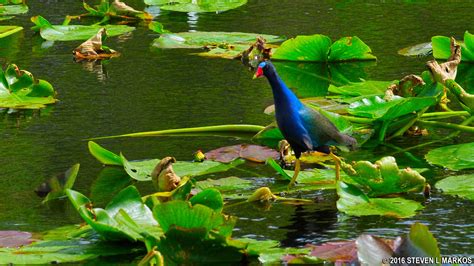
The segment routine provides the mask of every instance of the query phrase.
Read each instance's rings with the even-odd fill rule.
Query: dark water
[[[0,230],[41,231],[82,221],[66,201],[44,206],[33,191],[45,178],[61,172],[77,162],[81,163],[81,170],[74,188],[88,195],[102,167],[88,152],[85,139],[91,137],[160,129],[238,123],[265,124],[273,119],[261,111],[272,102],[271,92],[265,80],[251,80],[252,73],[236,61],[220,59],[208,59],[190,55],[188,50],[152,50],[150,44],[158,36],[140,24],[131,35],[107,39],[107,45],[121,52],[122,56],[102,65],[92,68],[73,62],[71,52],[80,42],[58,42],[49,48],[42,48],[42,39],[31,31],[29,17],[40,14],[56,24],[60,24],[66,14],[78,14],[83,12],[81,0],[29,1],[30,13],[0,24],[22,25],[24,31],[0,40],[0,63],[11,62],[52,83],[58,92],[59,103],[44,111],[0,114],[0,199]],[[219,14],[185,14],[149,9],[160,16],[156,18],[173,32],[193,30],[255,32],[287,36],[320,33],[335,39],[348,35],[356,35],[369,45],[378,59],[376,65],[367,68],[364,76],[369,79],[391,80],[422,71],[427,58],[408,58],[397,55],[397,50],[410,45],[429,41],[432,35],[454,36],[461,40],[465,30],[474,31],[472,19],[473,2],[455,2],[417,3],[390,1],[364,3],[300,0],[296,1],[250,0],[248,4],[238,9]],[[474,254],[474,203],[435,193],[426,203],[427,208],[414,217],[402,220],[380,217],[348,217],[336,211],[334,192],[314,192],[312,196],[323,199],[318,204],[297,207],[276,203],[267,211],[255,206],[228,210],[241,218],[235,235],[280,240],[284,246],[301,246],[307,243],[321,243],[325,241],[356,238],[361,232],[391,237],[408,231],[409,225],[416,221],[427,223],[438,240],[443,254]],[[132,159],[157,158],[172,155],[179,160],[190,160],[197,149],[207,150],[240,142],[234,138],[175,137],[171,138],[123,139],[100,141],[102,145],[114,151],[121,151]],[[403,148],[414,145],[421,139],[396,141]],[[463,142],[472,135],[462,135],[442,144]],[[434,180],[450,173],[438,170],[430,173]],[[139,9],[144,8],[143,2],[137,0],[126,2]],[[356,156],[373,158],[373,153],[362,150]],[[381,148],[376,151],[376,156],[391,153],[389,149]],[[257,169],[272,177],[273,171],[261,166]],[[398,153],[397,160],[408,165],[413,164]],[[426,149],[413,152],[421,159]],[[141,184],[141,189],[145,191],[150,184]]]

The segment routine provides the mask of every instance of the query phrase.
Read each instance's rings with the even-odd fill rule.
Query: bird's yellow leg
[[[297,158],[295,161],[295,169],[294,174],[288,186],[288,190],[289,189],[294,186],[295,183],[298,175],[300,171],[300,160]]]
[[[333,159],[335,163],[336,180],[336,182],[340,180],[340,175],[341,163],[341,159],[337,156],[331,152],[330,152],[329,156],[330,155]]]

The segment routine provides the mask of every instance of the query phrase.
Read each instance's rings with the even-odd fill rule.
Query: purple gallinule
[[[339,165],[339,159],[331,153],[329,145],[345,145],[352,149],[356,148],[357,142],[354,138],[341,133],[331,121],[317,111],[304,105],[286,85],[278,75],[274,66],[270,61],[264,61],[259,64],[256,72],[254,78],[265,76],[271,85],[274,99],[275,109],[275,115],[278,126],[284,137],[291,146],[295,154],[296,159],[295,166],[295,171],[291,181],[289,187],[293,186],[300,170],[300,157],[303,152],[310,151],[317,151],[329,154],[335,159],[337,168]],[[338,178],[338,169],[336,169],[336,178]]]

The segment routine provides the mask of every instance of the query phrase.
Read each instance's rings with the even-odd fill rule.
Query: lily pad
[[[331,39],[324,35],[318,34],[308,36],[298,36],[294,38],[288,40],[282,43],[280,47],[273,52],[272,59],[275,60],[302,61],[321,62],[326,62],[328,57],[328,53],[331,45]]]
[[[383,96],[388,87],[397,81],[378,81],[368,80],[370,81],[356,82],[350,83],[342,86],[338,86],[330,85],[328,90],[332,93],[339,94],[346,96],[356,97],[359,96],[369,96],[376,95]]]
[[[4,70],[0,70],[0,108],[25,109],[35,109],[44,108],[45,106],[56,102],[55,96],[55,92],[51,84],[45,80],[35,79],[31,73],[24,70],[20,70],[16,65],[11,64]]]
[[[18,231],[8,230],[10,231],[0,231],[0,248],[17,248],[31,243],[35,240],[32,239],[32,234],[28,232]]]
[[[275,150],[263,146],[247,144],[240,144],[231,146],[223,147],[205,153],[207,159],[215,161],[224,163],[228,163],[238,158],[242,158],[254,162],[261,163],[265,162],[269,158],[279,159],[279,153]]]
[[[111,18],[126,19],[136,19],[151,20],[153,19],[152,15],[146,12],[136,10],[123,2],[116,0],[111,0],[111,4],[108,0],[101,0],[100,4],[93,7],[89,6],[87,3],[83,2],[84,8],[89,12],[86,16],[102,17],[104,19],[100,22],[105,22]]]
[[[199,264],[210,265],[232,265],[239,264],[243,261],[249,261],[251,257],[255,258],[257,256],[251,256],[247,255],[245,243],[234,241],[221,237],[209,238],[204,236],[205,231],[202,227],[198,228],[188,229],[176,226],[171,228],[156,244],[157,248],[164,257],[164,265],[195,265]]]
[[[160,6],[160,9],[172,11],[183,12],[221,12],[237,8],[247,3],[247,0],[202,0],[198,1],[186,0],[144,0],[145,4],[150,5],[156,5]]]
[[[255,42],[256,38],[260,36],[266,39],[268,43],[281,41],[284,39],[278,36],[261,34],[236,32],[192,32],[170,33],[157,32],[161,34],[160,37],[153,41],[152,46],[163,49],[170,48],[177,48],[196,49],[205,48],[212,49],[214,48],[235,49],[231,46],[241,45],[241,48],[248,46]],[[240,51],[246,50],[244,48]]]
[[[19,248],[0,248],[0,264],[6,265],[9,264],[24,264],[28,265],[37,264],[48,264],[74,262],[81,262],[99,257],[103,257],[137,253],[142,250],[121,243],[107,242],[95,240],[72,239],[74,240],[59,240],[41,241]]]
[[[389,121],[407,114],[424,109],[437,103],[438,101],[436,97],[409,97],[405,98],[399,97],[390,101],[386,101],[378,96],[372,96],[352,103],[348,109],[349,113],[356,116],[365,117],[385,121]]]
[[[0,19],[1,17],[1,16],[12,15],[17,15],[24,14],[28,12],[28,6],[22,3],[20,4],[16,4],[9,2],[11,3],[0,3]]]
[[[24,28],[20,26],[0,26],[0,38],[3,38],[10,35],[20,31]]]
[[[437,182],[435,186],[438,189],[442,190],[444,193],[457,196],[471,200],[474,200],[474,174],[465,174],[467,175],[450,176]]]
[[[443,36],[434,36],[432,38],[433,54],[436,59],[447,59],[451,56],[450,42],[450,38]],[[474,35],[466,31],[464,35],[464,42],[460,43],[461,49],[461,60],[468,62],[474,62]]]
[[[112,165],[123,166],[126,172],[133,178],[140,181],[150,181],[152,172],[155,167],[160,161],[159,159],[155,159],[140,161],[129,161],[122,155],[119,156],[112,152],[102,147],[94,142],[90,141],[89,144],[89,149],[92,155],[105,165]],[[186,176],[190,177],[225,171],[243,163],[243,160],[235,160],[228,164],[225,164],[207,160],[203,162],[193,162],[179,161],[173,164],[173,168],[176,174],[181,177]]]
[[[80,193],[72,190],[67,190],[67,194],[71,202],[84,220],[98,233],[106,240],[127,240],[134,241],[144,239],[138,230],[140,228],[153,226],[158,230],[157,223],[153,217],[151,210],[142,202],[141,197],[137,189],[130,185],[115,196],[105,209],[97,208],[93,208],[89,199]],[[157,232],[158,236],[161,233]]]
[[[245,162],[242,160],[235,160],[228,164],[225,164],[217,162],[207,160],[203,162],[191,162],[179,161],[173,164],[173,168],[175,172],[178,176],[187,176],[192,177],[204,175],[212,173],[221,172],[226,171]],[[133,178],[139,181],[147,181],[151,180],[151,174],[155,166],[159,163],[160,159],[155,159],[142,161],[138,161],[130,162],[122,154],[123,165],[126,172]]]
[[[347,175],[353,179],[356,182],[369,190],[368,194],[370,197],[407,192],[419,192],[423,191],[427,180],[416,171],[409,168],[401,170],[399,169],[394,157],[388,156],[380,159],[373,164],[368,161],[359,161],[352,164],[348,164],[344,162],[341,163],[341,167]]]
[[[195,187],[202,190],[209,188],[217,188],[220,192],[237,191],[241,192],[243,190],[247,190],[253,187],[253,182],[249,180],[244,179],[237,177],[225,177],[227,178],[213,179],[209,179],[195,182]]]
[[[108,36],[115,36],[124,34],[132,31],[136,28],[130,26],[122,25],[108,25],[104,26],[96,25],[52,25],[51,23],[41,16],[36,16],[31,18],[31,20],[36,26],[32,28],[39,31],[42,38],[49,41],[65,41],[82,40],[86,40],[97,33],[101,28],[105,28],[107,32]]]
[[[472,143],[467,143],[455,145],[446,146],[434,149],[428,152],[425,156],[426,159],[429,163],[445,167],[452,170],[456,170],[470,169],[474,168],[474,142],[470,142]]]
[[[328,189],[335,189],[335,171],[327,169],[310,169],[308,170],[301,170],[298,175],[297,183],[302,185],[297,187],[300,190],[305,190]],[[295,171],[282,169],[280,165],[274,160],[271,159],[267,161],[267,165],[268,164],[279,173],[279,177],[284,180],[290,181]]]
[[[416,211],[420,210],[424,207],[418,202],[401,198],[370,198],[356,186],[339,181],[337,184],[337,193],[339,197],[337,204],[338,210],[352,216],[360,216],[377,215],[394,217],[399,218],[407,218],[415,215]]]
[[[372,51],[369,46],[367,46],[359,37],[354,36],[352,37],[344,37],[338,40],[331,45],[330,50],[328,54],[328,62],[342,61],[363,60],[376,60],[376,56],[372,55]]]
[[[361,40],[355,36],[342,38],[331,44],[331,39],[325,35],[317,34],[306,36],[302,35],[288,40],[282,43],[280,47],[273,52],[272,59],[277,60],[299,61],[318,62],[330,62],[354,60],[374,60],[377,58],[371,54],[371,49]]]
[[[212,209],[217,212],[221,212],[223,208],[224,204],[222,195],[221,194],[218,189],[212,188],[207,188],[191,198],[190,202],[194,207],[196,204],[200,204],[208,207]]]
[[[181,201],[172,201],[168,202],[154,206],[153,213],[160,226],[165,233],[174,228],[193,229],[203,229],[203,238],[206,238],[211,231],[217,232],[224,237],[230,237],[231,233],[236,221],[236,218],[228,218],[224,215],[206,206],[199,204],[192,206],[189,202]]]

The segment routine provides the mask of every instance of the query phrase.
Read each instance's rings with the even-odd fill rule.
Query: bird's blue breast
[[[286,140],[293,146],[298,146],[300,150],[304,151],[312,148],[310,143],[304,143],[304,139],[309,137],[308,131],[305,127],[305,122],[302,118],[301,114],[305,112],[305,107],[291,90],[278,78],[278,84],[272,84],[275,106],[275,114],[278,126]]]

